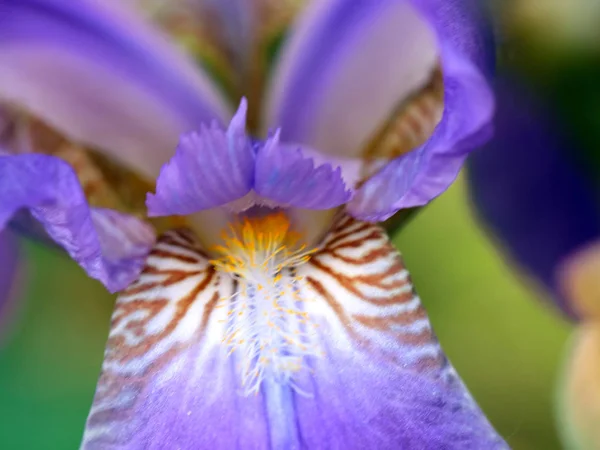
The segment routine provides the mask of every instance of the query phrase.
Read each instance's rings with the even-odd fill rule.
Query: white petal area
[[[306,310],[309,317],[322,324],[328,335],[320,337],[336,347],[337,351],[349,351],[357,358],[364,352],[363,356],[379,362],[383,360],[395,361],[406,368],[415,367],[426,372],[447,368],[444,354],[435,337],[419,298],[415,294],[409,275],[397,251],[390,243],[384,231],[376,225],[341,217],[322,243],[322,249],[314,255],[308,263],[298,268],[297,272],[306,284],[306,290],[300,294],[315,301],[306,302]]]
[[[293,229],[302,235],[302,242],[309,248],[315,248],[320,246],[328,232],[330,231],[336,217],[340,212],[340,208],[325,210],[312,210],[297,208],[289,208],[286,213],[290,219]]]
[[[212,249],[217,245],[222,245],[223,241],[220,235],[235,218],[235,213],[226,207],[219,207],[195,213],[189,216],[189,220],[191,227],[194,231],[197,239],[201,246],[207,254],[213,254]]]
[[[428,25],[408,2],[403,0],[365,1],[323,0],[310,3],[294,29],[289,41],[282,51],[282,55],[274,75],[264,116],[263,128],[282,127],[282,139],[305,144],[324,152],[338,156],[357,156],[378,126],[390,116],[396,106],[409,95],[425,85],[429,80],[438,57],[435,35]]]

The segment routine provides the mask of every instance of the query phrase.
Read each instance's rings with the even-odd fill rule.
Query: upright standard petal
[[[263,127],[282,127],[282,140],[303,143],[326,153],[339,156],[358,156],[374,132],[410,94],[427,84],[436,65],[438,54],[433,31],[408,0],[384,0],[380,1],[362,0],[324,0],[310,3],[300,17],[281,55],[273,77]]]
[[[497,81],[498,110],[495,118],[496,137],[485,148],[473,154],[470,160],[468,174],[471,196],[478,213],[508,251],[511,256],[551,292],[559,307],[573,317],[575,311],[560,294],[557,268],[568,256],[600,237],[600,223],[597,212],[594,186],[573,158],[573,144],[547,109],[521,81],[512,76],[504,76]]]
[[[444,112],[441,120],[429,140],[411,153],[392,161],[389,166],[366,183],[349,205],[355,217],[371,220],[384,220],[400,209],[423,205],[446,189],[455,178],[468,152],[489,136],[489,125],[493,110],[493,97],[486,81],[493,58],[493,45],[475,2],[468,0],[405,0],[359,1],[329,0],[321,2],[313,2],[299,23],[286,48],[275,76],[264,126],[283,126],[283,140],[305,143],[324,152],[357,156],[378,128],[407,97],[427,84],[439,59],[443,76],[444,92]]]
[[[160,237],[139,279],[119,296],[113,317],[103,369],[83,440],[82,449],[161,449],[167,446],[182,449],[299,449],[304,448],[385,449],[504,449],[508,448],[479,410],[443,354],[398,254],[380,227],[343,217],[326,239],[323,249],[302,264],[281,270],[273,281],[277,295],[269,299],[262,288],[251,290],[254,280],[234,276],[211,264],[189,231],[170,232]],[[268,238],[269,230],[262,226],[255,230],[257,238]],[[253,232],[245,229],[244,240]]]
[[[228,109],[209,79],[142,19],[115,2],[95,0],[64,1],[60,0],[0,0],[0,101],[8,101],[22,106],[74,140],[103,149],[119,160],[154,178],[182,132],[195,128],[200,123],[215,120],[225,123],[229,117]]]
[[[156,194],[147,195],[147,205],[150,216],[185,215],[222,205],[241,198],[251,190],[254,179],[255,158],[253,146],[245,131],[246,122],[247,102],[243,99],[226,132],[214,123],[209,127],[202,125],[199,133],[194,132],[184,135],[181,139],[175,155],[162,169],[157,181]]]
[[[128,285],[138,275],[146,255],[154,241],[154,233],[150,227],[138,219],[108,210],[90,210],[78,180],[70,166],[60,159],[49,156],[36,154],[25,154],[16,156],[0,156],[0,230],[4,227],[15,213],[21,209],[28,208],[33,217],[41,223],[50,237],[64,248],[73,259],[82,266],[91,277],[100,280],[110,291],[115,292]]]
[[[366,183],[357,193],[349,207],[355,217],[370,220],[380,221],[388,218],[400,209],[423,205],[444,191],[454,181],[468,153],[490,137],[495,98],[486,80],[493,68],[493,43],[490,29],[486,28],[486,23],[475,0],[411,0],[412,4],[428,22],[435,32],[439,49],[444,83],[444,112],[441,120],[429,140],[409,154],[399,157]]]
[[[201,20],[211,20],[211,30],[219,43],[231,58],[233,67],[238,75],[245,75],[248,70],[247,64],[249,64],[252,56],[251,49],[256,37],[257,17],[259,10],[259,6],[255,0],[187,0],[189,10],[189,14],[197,14]]]

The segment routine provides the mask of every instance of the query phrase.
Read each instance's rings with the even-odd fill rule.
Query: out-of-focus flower
[[[596,24],[600,21],[600,3],[596,1],[582,0],[574,0],[567,2],[560,0],[515,0],[507,7],[507,2],[497,1],[499,8],[504,7],[507,22],[512,30],[522,35],[527,35],[543,48],[547,49],[555,47],[571,51],[592,50],[599,51],[600,31]]]
[[[565,363],[564,372],[559,389],[559,407],[558,416],[560,423],[560,431],[568,448],[587,450],[597,449],[600,443],[600,432],[598,425],[600,418],[600,324],[597,320],[593,321],[588,320],[579,325],[575,330]]]
[[[298,16],[263,89],[265,101],[254,106],[255,123],[246,123],[249,105],[244,98],[231,121],[231,107],[207,75],[195,68],[146,23],[115,5],[90,0],[68,3],[57,0],[0,0],[0,97],[6,104],[13,131],[4,139],[5,155],[0,157],[0,227],[12,220],[30,230],[25,218],[12,216],[23,207],[87,272],[113,290],[125,288],[117,302],[102,373],[84,436],[83,448],[398,448],[506,448],[467,392],[437,342],[399,256],[375,222],[385,220],[400,209],[424,204],[449,187],[470,149],[487,137],[494,103],[486,81],[489,55],[483,28],[469,2],[422,0],[355,1],[339,0],[313,2]],[[35,154],[36,144],[22,138],[22,125],[16,105],[74,141],[104,152],[99,165],[119,162],[146,182],[158,176],[156,191],[146,201],[150,216],[180,216],[193,229],[167,231],[154,244],[154,230],[139,217],[87,203],[95,173],[88,167],[76,171],[55,155]],[[222,19],[239,18],[240,2],[223,2]],[[69,159],[73,167],[94,154],[81,150]],[[175,154],[166,165],[178,134],[182,136]]]
[[[9,317],[8,310],[12,308],[12,304],[11,300],[16,296],[15,289],[15,277],[18,267],[18,261],[19,251],[16,239],[12,236],[10,231],[5,230],[0,233],[0,339],[2,339],[6,325],[4,322],[5,318]]]
[[[477,211],[510,256],[523,270],[542,286],[558,307],[569,318],[580,321],[565,367],[565,376],[561,388],[560,428],[570,443],[584,449],[596,449],[600,443],[596,425],[600,422],[599,379],[600,367],[597,355],[599,350],[600,288],[600,213],[596,191],[590,175],[577,152],[577,147],[553,112],[516,76],[505,75],[496,82],[497,110],[495,121],[496,136],[480,151],[474,153],[469,161],[468,170],[472,198]]]
[[[477,211],[508,251],[510,256],[545,287],[560,308],[572,318],[578,315],[578,306],[565,295],[564,270],[560,270],[576,253],[595,241],[600,235],[600,225],[596,200],[592,183],[574,152],[572,143],[556,118],[516,76],[505,75],[496,81],[497,107],[495,119],[495,137],[481,150],[473,153],[468,164],[472,198]]]

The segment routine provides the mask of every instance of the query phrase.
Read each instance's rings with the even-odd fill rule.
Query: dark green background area
[[[460,180],[450,190],[416,217],[394,241],[401,250],[442,344],[459,372],[491,420],[515,450],[559,450],[553,403],[556,382],[569,327],[526,288],[503,262],[472,217],[465,199],[464,184]],[[100,367],[113,300],[98,283],[87,278],[79,267],[58,253],[28,242],[22,246],[27,260],[23,269],[24,287],[12,330],[0,351],[0,449],[5,450],[62,450],[77,449]]]

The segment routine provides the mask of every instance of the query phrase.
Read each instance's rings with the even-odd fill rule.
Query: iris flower
[[[261,96],[243,92],[229,102],[206,73],[192,64],[153,27],[116,5],[87,0],[0,0],[0,93],[11,132],[5,134],[4,155],[0,157],[0,223],[36,233],[32,218],[90,274],[118,294],[102,371],[82,443],[84,449],[441,448],[507,448],[477,406],[441,350],[399,255],[377,223],[401,209],[426,204],[451,184],[469,151],[487,137],[494,102],[486,81],[491,57],[483,23],[468,2],[443,0],[330,0],[313,2],[301,10],[277,55]],[[97,204],[96,165],[85,166],[86,157],[129,176],[125,187],[157,178],[155,192],[147,195],[148,216],[186,225],[155,236],[155,228],[143,217]],[[248,3],[224,2],[220,18],[230,25],[250,11]],[[429,129],[416,127],[409,149],[401,138],[408,123],[422,116]],[[22,111],[58,133],[40,141],[37,121],[23,124]],[[60,156],[35,153],[61,137]],[[246,48],[254,35],[234,41]]]

